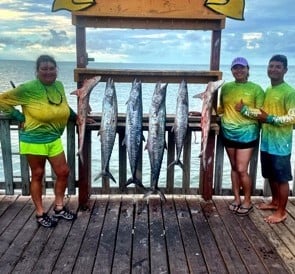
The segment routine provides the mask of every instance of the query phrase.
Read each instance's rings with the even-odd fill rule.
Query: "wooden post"
[[[212,198],[213,188],[213,180],[214,164],[214,160],[215,140],[216,136],[215,131],[211,130],[209,134],[207,148],[207,159],[211,159],[207,167],[207,170],[201,170],[201,174],[200,191],[202,195],[205,200],[209,200]],[[210,70],[219,70],[220,60],[221,37],[221,30],[213,30],[212,33],[211,45],[211,49]],[[217,101],[218,95],[217,92],[213,101],[213,107],[216,111],[217,107]],[[202,164],[201,167],[203,169]]]

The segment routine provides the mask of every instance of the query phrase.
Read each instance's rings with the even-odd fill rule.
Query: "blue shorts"
[[[291,154],[284,156],[274,155],[261,151],[260,155],[261,157],[261,167],[262,175],[263,177],[275,182],[280,183],[287,183],[292,180],[291,163],[290,158],[291,160]]]
[[[38,155],[42,156],[53,157],[58,155],[64,151],[61,139],[60,138],[52,142],[43,144],[29,143],[24,142],[20,141],[20,154],[25,155],[25,154],[34,155]]]

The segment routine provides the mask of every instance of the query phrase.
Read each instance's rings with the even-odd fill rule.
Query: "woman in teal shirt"
[[[257,120],[244,116],[235,110],[236,104],[242,100],[250,106],[258,108],[262,107],[264,96],[263,89],[258,85],[248,80],[249,74],[249,66],[247,60],[242,57],[238,57],[233,60],[231,67],[232,74],[236,81],[229,82],[223,85],[221,89],[219,108],[218,113],[221,114],[221,130],[223,142],[231,165],[231,174],[232,188],[234,196],[234,201],[229,205],[229,209],[239,215],[247,215],[253,208],[251,201],[251,196],[252,182],[248,170],[249,164],[254,148],[258,145],[260,128]],[[242,202],[240,195],[240,190],[241,186],[244,192],[244,198]]]

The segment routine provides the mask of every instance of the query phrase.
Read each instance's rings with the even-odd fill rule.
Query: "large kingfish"
[[[77,155],[79,155],[80,160],[82,164],[84,163],[82,153],[84,142],[85,133],[87,116],[91,112],[91,108],[89,104],[90,95],[95,86],[100,82],[101,76],[96,76],[94,77],[89,79],[85,79],[82,85],[82,87],[70,93],[77,96],[78,98],[78,111],[77,115],[78,131],[78,138],[79,146]]]
[[[132,86],[127,104],[126,119],[125,136],[122,144],[126,145],[128,156],[132,177],[126,182],[126,186],[127,186],[133,183],[134,184],[144,188],[144,187],[140,179],[137,178],[137,169],[140,155],[142,154],[142,142],[144,139],[142,132],[142,118],[143,114],[142,97],[142,86],[141,81],[138,81],[135,79],[132,84]]]
[[[146,197],[150,195],[158,193],[162,200],[166,200],[164,195],[158,187],[158,183],[162,162],[164,153],[164,149],[166,148],[165,136],[166,114],[166,96],[167,84],[161,86],[160,81],[156,85],[152,98],[152,101],[149,112],[149,128],[147,141],[146,148],[148,150],[150,162],[151,170],[151,185],[150,190],[143,196]]]
[[[183,168],[183,164],[180,159],[181,154],[184,143],[185,138],[187,133],[188,123],[189,106],[187,83],[183,80],[180,84],[179,88],[178,93],[176,108],[176,114],[174,120],[174,124],[172,128],[172,132],[174,132],[174,138],[176,146],[176,159],[168,165],[168,169],[169,168],[174,165],[178,165],[182,168]]]
[[[102,114],[101,125],[99,130],[98,135],[100,135],[101,147],[101,161],[102,169],[100,173],[96,176],[94,180],[98,179],[102,176],[108,177],[116,183],[116,181],[112,175],[109,170],[109,164],[112,152],[116,137],[117,124],[118,110],[117,99],[115,85],[113,79],[109,78],[107,82],[103,99],[102,108]]]
[[[202,105],[201,118],[201,122],[202,134],[201,132],[202,140],[202,148],[200,154],[200,156],[202,160],[203,169],[207,171],[207,165],[212,161],[211,156],[208,160],[206,153],[209,133],[211,125],[212,105],[214,96],[216,91],[221,87],[224,82],[224,80],[220,80],[212,82],[212,81],[208,83],[205,91],[194,96],[192,97],[197,98],[199,98],[203,100]]]

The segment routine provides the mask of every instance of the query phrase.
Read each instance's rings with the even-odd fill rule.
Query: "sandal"
[[[235,212],[238,210],[241,205],[239,204],[235,204],[233,201],[229,206],[229,210]]]
[[[36,215],[36,220],[38,225],[41,226],[48,228],[55,227],[57,224],[57,220],[47,215],[49,214],[46,213],[44,213],[40,216]]]
[[[77,215],[69,210],[64,206],[61,210],[58,210],[54,209],[54,212],[53,217],[58,218],[58,219],[61,218],[67,220],[72,220],[76,219]]]
[[[245,216],[249,214],[253,209],[253,207],[251,204],[249,207],[245,207],[242,205],[241,205],[236,212],[237,215],[241,216]]]

